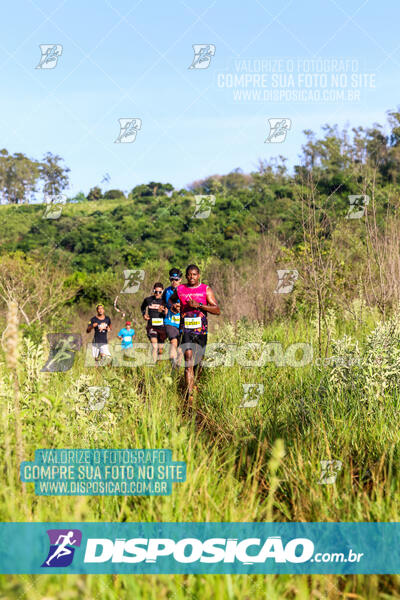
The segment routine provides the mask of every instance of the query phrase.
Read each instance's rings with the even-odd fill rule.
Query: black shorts
[[[204,349],[207,343],[207,334],[201,334],[186,330],[186,331],[181,332],[180,343],[183,344],[187,343],[185,344],[191,343],[196,344],[202,347]]]
[[[180,334],[179,329],[178,327],[172,326],[167,324],[166,326],[165,324],[166,333],[169,340],[175,339],[179,338]]]
[[[155,338],[157,338],[158,343],[162,344],[166,341],[167,333],[164,326],[156,326],[148,325],[146,329],[148,339]]]
[[[200,334],[194,333],[190,331],[182,331],[180,339],[179,344],[183,352],[187,350],[192,350],[193,355],[194,365],[198,365],[204,357],[207,341],[207,334]],[[185,364],[186,367],[186,361]]]

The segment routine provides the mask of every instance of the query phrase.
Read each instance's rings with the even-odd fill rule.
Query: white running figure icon
[[[61,557],[66,555],[71,554],[71,550],[65,546],[69,544],[73,545],[77,540],[70,539],[74,536],[73,531],[69,531],[68,534],[64,535],[61,534],[57,539],[56,544],[59,544],[57,548],[53,554],[45,563],[49,566],[51,561],[57,556]],[[64,540],[60,543],[61,538]]]

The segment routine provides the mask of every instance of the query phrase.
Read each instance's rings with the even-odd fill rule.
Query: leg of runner
[[[164,348],[164,344],[167,338],[167,335],[166,330],[164,326],[158,328],[157,334],[158,348],[158,356],[161,356],[163,352]]]
[[[178,343],[179,337],[179,331],[178,327],[173,326],[166,324],[165,328],[168,338],[170,342],[170,349],[169,356],[172,369],[173,369],[180,365],[182,354],[181,349],[180,351]]]
[[[185,359],[185,381],[187,393],[191,401],[193,398],[194,376],[194,366],[193,353],[192,349],[186,349],[184,353]]]
[[[193,364],[193,380],[192,393],[197,391],[198,389],[197,383],[199,379],[202,369],[202,361],[205,351],[205,347],[195,344],[193,351],[193,356],[192,360]]]
[[[202,344],[199,344],[195,338],[190,340],[190,336],[186,334],[185,338],[187,341],[183,344],[182,348],[185,361],[185,384],[186,392],[190,402],[192,402],[195,391],[197,391],[197,387],[196,382],[197,382],[199,373],[198,368],[201,362],[205,352],[205,348],[204,339],[202,339]]]
[[[152,354],[153,362],[155,363],[157,362],[158,346],[158,341],[157,337],[151,337],[150,340],[152,347]]]
[[[173,369],[175,367],[178,361],[177,362],[178,352],[178,340],[179,339],[175,338],[170,340],[170,358]]]
[[[182,350],[180,348],[178,344],[177,349],[177,355],[176,364],[175,362],[176,367],[180,367],[182,362],[183,356]]]

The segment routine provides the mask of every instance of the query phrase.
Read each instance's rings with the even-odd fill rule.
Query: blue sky
[[[86,194],[92,186],[99,185],[107,172],[111,179],[102,189],[118,188],[126,190],[151,180],[170,182],[177,188],[213,173],[226,173],[239,166],[245,171],[255,170],[258,160],[283,154],[291,165],[297,162],[306,129],[318,131],[324,123],[355,126],[386,122],[386,111],[400,105],[400,41],[398,35],[400,4],[394,1],[332,0],[283,1],[279,3],[263,0],[176,1],[100,0],[96,2],[17,0],[3,7],[0,44],[0,74],[2,85],[0,100],[1,147],[39,159],[48,151],[61,155],[71,170],[69,196],[81,191]],[[316,59],[325,59],[323,72],[331,83],[333,60],[353,60],[353,71],[344,71],[347,78],[342,87],[345,96],[326,101],[319,100],[323,82],[319,73],[311,88],[305,88],[305,69],[319,68]],[[233,97],[235,89],[223,87],[227,74],[260,73],[260,61],[264,61],[266,99]],[[293,64],[295,85],[314,95],[312,100],[296,101],[291,95],[275,102],[268,96],[277,67],[287,79]],[[268,118],[290,118],[291,128],[283,144],[266,143]],[[119,133],[119,118],[140,118],[143,124],[133,143],[114,143]],[[54,69],[36,69],[40,59],[40,44],[62,44],[63,50]],[[214,44],[215,52],[207,69],[189,69],[194,55],[192,44]],[[352,75],[361,76],[365,87],[357,89],[360,99],[350,100]],[[253,79],[246,90],[256,90]]]

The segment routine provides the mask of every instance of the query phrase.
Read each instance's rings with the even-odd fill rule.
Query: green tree
[[[151,181],[147,184],[143,184],[136,186],[132,189],[131,194],[131,198],[153,197],[166,195],[174,191],[174,187],[169,183],[163,183]]]
[[[39,163],[30,159],[21,153],[17,153],[10,155],[6,149],[0,150],[0,183],[1,191],[4,202],[15,204],[27,202],[32,198],[37,188],[37,183],[39,179]]]
[[[103,195],[104,199],[110,199],[125,198],[125,195],[123,191],[117,189],[113,189],[108,191]]]
[[[60,156],[48,152],[44,155],[42,163],[40,163],[40,174],[43,184],[43,191],[46,196],[54,196],[59,195],[62,191],[68,187],[69,183],[68,174],[71,170],[62,164],[63,160]]]
[[[102,193],[101,189],[97,186],[91,188],[87,197],[87,200],[92,201],[96,201],[102,198]]]

